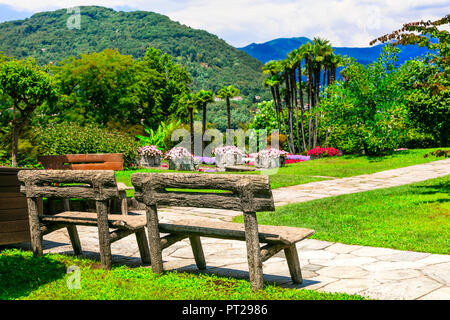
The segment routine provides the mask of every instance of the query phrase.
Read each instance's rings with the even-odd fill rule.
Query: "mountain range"
[[[0,24],[0,52],[18,59],[32,56],[39,64],[57,63],[64,59],[84,53],[98,52],[108,48],[117,49],[122,54],[131,55],[135,58],[143,57],[148,47],[154,47],[174,57],[177,62],[185,66],[193,78],[192,89],[196,91],[202,89],[217,91],[224,86],[233,85],[241,90],[242,96],[264,95],[262,68],[262,62],[235,48],[216,36],[203,30],[194,29],[171,20],[166,16],[156,13],[144,11],[125,12],[97,6],[80,7],[80,28],[68,28],[68,22],[75,16],[66,9],[38,13],[24,20],[9,21]]]
[[[273,60],[280,60],[285,59],[288,53],[306,43],[313,41],[305,37],[296,37],[294,38],[281,38],[258,44],[254,43],[238,49],[243,51],[262,62],[263,63]],[[355,59],[360,63],[366,65],[377,60],[385,43],[370,47],[333,47],[335,54],[346,55]],[[401,50],[398,62],[401,64],[410,59],[424,55],[428,52],[426,48],[421,48],[416,45],[409,45],[407,46],[398,46]]]

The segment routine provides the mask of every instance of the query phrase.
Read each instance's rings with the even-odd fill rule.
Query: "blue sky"
[[[114,0],[107,1],[101,0],[41,0],[37,1],[21,0],[0,0],[0,21],[6,21],[26,18],[37,12],[87,5],[98,5],[125,11],[142,10],[151,11],[163,14],[174,20],[191,27],[206,30],[217,35],[232,45],[239,47],[255,42],[259,43],[282,37],[319,36],[327,38],[336,46],[367,47],[372,39],[401,27],[403,23],[420,20],[434,20],[442,17],[450,12],[450,0],[381,0],[377,1],[361,0],[228,0]]]

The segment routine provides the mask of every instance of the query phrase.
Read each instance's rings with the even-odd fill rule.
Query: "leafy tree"
[[[145,56],[138,60],[133,60],[132,56],[122,55],[116,50],[107,49],[99,53],[83,54],[78,58],[69,58],[53,69],[61,85],[61,101],[54,110],[49,110],[49,114],[57,114],[60,120],[76,121],[80,123],[93,122],[104,125],[119,118],[125,124],[141,124],[156,129],[159,123],[174,114],[178,110],[180,97],[189,90],[188,85],[191,80],[185,68],[175,63],[172,57],[154,48],[149,48]]]
[[[185,67],[175,63],[172,57],[158,49],[148,48],[145,56],[143,59],[136,61],[136,81],[132,91],[136,95],[138,102],[137,111],[137,119],[143,119],[145,125],[156,128],[159,123],[169,117],[174,115],[179,111],[181,104],[180,100],[182,96],[189,92],[188,86],[191,82],[191,78]],[[179,118],[184,118],[184,114],[178,114]]]
[[[61,99],[55,110],[48,110],[53,114],[57,113],[62,120],[76,121],[80,123],[93,122],[105,125],[109,120],[120,119],[133,123],[139,123],[134,114],[136,102],[132,89],[135,82],[135,74],[133,57],[122,55],[116,50],[108,49],[99,53],[83,54],[78,58],[70,58],[62,62],[59,66],[54,66],[53,71],[60,83]]]
[[[34,59],[18,60],[10,59],[1,64],[0,73],[0,89],[3,94],[9,96],[13,104],[12,119],[12,166],[17,166],[18,144],[19,135],[23,129],[30,123],[33,112],[39,107],[44,104],[52,104],[56,99],[57,95],[55,81],[46,71],[37,65]]]
[[[450,21],[450,15],[446,15],[444,18],[434,21],[421,21],[404,24],[402,29],[393,32],[373,40],[370,44],[390,42],[394,46],[401,45],[416,44],[434,51],[435,53],[430,55],[423,61],[411,61],[405,65],[406,72],[409,76],[405,78],[405,89],[410,92],[407,98],[407,105],[409,113],[409,117],[415,125],[425,133],[432,134],[435,140],[442,146],[448,146],[450,126],[449,123],[450,109],[450,33],[444,28],[439,27],[448,25]]]
[[[328,87],[326,97],[322,99],[322,105],[321,110],[324,115],[324,126],[330,130],[330,144],[346,152],[356,152],[363,149],[366,155],[375,155],[398,147],[406,130],[404,121],[406,114],[406,93],[402,85],[406,74],[396,67],[397,56],[399,49],[386,46],[378,61],[365,67],[357,62],[350,62],[343,71],[347,80],[343,82],[338,82]]]
[[[239,89],[235,88],[233,85],[229,85],[231,86],[223,87],[218,93],[218,97],[219,97],[226,100],[227,108],[227,123],[228,127],[227,127],[230,131],[231,127],[231,110],[230,99],[239,95],[240,93]]]

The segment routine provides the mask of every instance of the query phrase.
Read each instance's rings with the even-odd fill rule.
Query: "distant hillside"
[[[263,63],[265,63],[271,60],[278,60],[286,58],[287,53],[299,47],[305,43],[312,40],[304,37],[297,38],[283,38],[272,40],[268,42],[260,44],[256,44],[254,43],[240,49]],[[346,55],[355,58],[360,63],[366,65],[374,61],[378,58],[381,51],[384,45],[376,45],[378,46],[360,48],[354,47],[334,47],[335,53],[342,55]],[[427,54],[427,49],[410,45],[408,46],[400,46],[401,52],[399,56],[399,63],[402,63],[413,58]]]
[[[118,49],[122,54],[128,54],[137,58],[142,57],[148,47],[155,47],[175,57],[178,62],[185,65],[192,76],[194,82],[192,86],[194,90],[209,89],[216,92],[222,86],[232,84],[241,90],[242,95],[246,96],[261,95],[264,90],[262,86],[261,62],[238,50],[216,36],[205,31],[193,29],[177,22],[172,21],[167,17],[156,13],[140,11],[130,12],[117,12],[111,9],[100,7],[81,7],[81,29],[68,30],[67,21],[70,16],[65,9],[49,12],[38,13],[27,19],[0,23],[0,49],[5,55],[21,58],[33,56],[40,64],[55,63],[71,56],[76,56],[82,53],[101,51],[108,48]]]

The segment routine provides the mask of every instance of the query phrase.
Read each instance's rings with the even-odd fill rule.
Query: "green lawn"
[[[450,254],[450,176],[439,178],[409,185],[321,199],[278,207],[275,212],[259,213],[258,220],[259,224],[301,227],[314,229],[317,233],[311,238],[348,244],[390,248],[440,254]],[[235,222],[243,222],[242,217],[236,217]]]
[[[437,149],[419,149],[397,152],[381,157],[355,156],[346,156],[331,158],[327,158],[303,162],[294,164],[290,164],[285,167],[279,169],[277,173],[270,176],[271,185],[273,189],[282,187],[295,185],[334,178],[340,178],[372,173],[434,161],[444,159],[433,157],[424,158],[423,156],[428,153]],[[117,182],[122,182],[131,187],[131,174],[138,171],[120,171],[116,173]],[[165,170],[139,170],[139,172],[176,172]],[[130,191],[127,195],[132,196],[134,192]],[[245,174],[254,174],[252,171]]]
[[[263,290],[256,292],[252,292],[249,281],[219,277],[212,275],[197,275],[185,273],[168,272],[161,276],[152,273],[151,268],[140,267],[114,266],[111,271],[101,270],[99,262],[62,255],[50,254],[35,259],[31,253],[13,249],[0,252],[0,300],[15,299],[44,300],[363,300],[359,296],[343,294],[333,294],[314,291],[289,289],[267,284]],[[81,288],[69,290],[67,286],[68,275],[66,272],[67,266],[77,265],[80,269]]]

